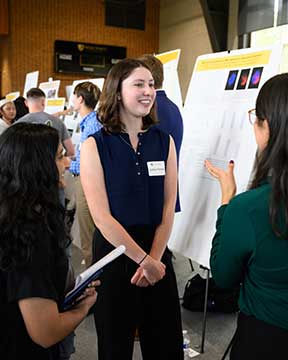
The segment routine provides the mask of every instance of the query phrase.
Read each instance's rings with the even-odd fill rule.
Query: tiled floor
[[[204,353],[194,358],[201,360],[221,360],[222,356],[234,333],[236,322],[236,314],[207,313],[206,330],[204,340]],[[71,360],[97,360],[97,338],[95,329],[93,316],[89,315],[76,330],[76,352],[71,358]],[[186,310],[181,306],[182,312],[183,329],[186,329],[191,340],[192,348],[200,353],[202,337],[203,325],[203,312],[193,312]],[[178,283],[179,295],[182,297],[185,285],[188,279],[193,276],[191,267],[188,259],[178,254],[175,254],[174,265]],[[83,270],[81,251],[75,246],[73,246],[73,256],[72,254],[73,263],[76,273]],[[142,359],[138,341],[135,344],[133,360],[140,360]],[[197,268],[197,264],[193,264],[196,271],[202,271]]]

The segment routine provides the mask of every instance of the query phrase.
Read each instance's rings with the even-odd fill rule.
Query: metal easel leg
[[[200,268],[206,270],[206,283],[205,292],[204,309],[203,316],[202,331],[202,335],[201,344],[200,353],[204,353],[205,334],[206,330],[207,309],[208,297],[209,284],[210,270],[200,265]]]

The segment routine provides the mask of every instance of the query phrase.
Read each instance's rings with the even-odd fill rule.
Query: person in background
[[[20,118],[29,113],[29,109],[26,104],[26,99],[22,96],[20,96],[14,100],[13,101],[14,104],[16,108],[16,116],[14,120],[15,123],[19,118]]]
[[[155,56],[151,54],[144,54],[138,59],[145,63],[149,68],[152,74],[153,78],[155,82],[156,96],[156,102],[157,116],[160,122],[158,125],[162,130],[166,132],[172,136],[174,141],[177,155],[178,161],[183,137],[183,119],[178,106],[167,97],[165,90],[163,90],[164,73],[163,66],[162,62]]]
[[[206,166],[210,174],[218,180],[221,186],[222,198],[222,204],[218,211],[216,230],[212,245],[210,263],[213,278],[220,287],[231,287],[241,284],[239,302],[240,310],[237,327],[230,355],[231,360],[250,360],[287,359],[288,329],[288,170],[288,73],[272,77],[261,88],[256,101],[256,108],[249,111],[250,122],[253,126],[258,149],[253,177],[249,190],[235,197],[236,185],[234,177],[234,162],[230,161],[227,171],[217,168],[206,160]]]
[[[31,88],[26,95],[26,104],[29,109],[29,113],[17,120],[19,121],[28,123],[45,124],[51,126],[57,129],[61,141],[66,150],[66,154],[69,158],[74,156],[74,146],[65,124],[58,118],[45,112],[44,113],[45,105],[45,101],[46,95],[41,89],[37,88]]]
[[[0,134],[2,134],[4,130],[6,130],[14,121],[16,114],[16,109],[14,104],[12,100],[3,99],[1,100],[0,101]]]
[[[88,81],[77,84],[73,94],[73,107],[75,112],[77,110],[82,119],[80,123],[80,143],[77,149],[75,160],[71,161],[70,168],[69,170],[74,178],[74,189],[76,204],[76,216],[78,220],[80,241],[86,267],[91,266],[92,256],[92,241],[95,228],[82,187],[79,175],[80,175],[80,153],[83,142],[87,139],[89,135],[93,134],[99,130],[102,126],[98,121],[95,109],[101,93],[99,88],[94,84]]]
[[[181,113],[177,105],[168,98],[165,91],[163,89],[164,74],[162,62],[155,56],[150,54],[144,54],[138,59],[145,63],[149,68],[152,74],[155,83],[156,95],[156,102],[157,116],[160,122],[157,126],[162,130],[166,132],[171,135],[174,141],[176,150],[177,158],[177,164],[179,164],[179,160],[180,152],[183,136],[183,121]],[[181,210],[180,205],[179,195],[177,192],[176,208],[175,209],[177,213]]]
[[[16,123],[5,131],[0,137],[0,282],[1,289],[0,296],[0,312],[1,316],[0,329],[0,350],[1,358],[8,360],[24,358],[31,360],[60,360],[59,342],[72,332],[87,315],[90,307],[94,305],[97,296],[94,287],[87,288],[85,296],[79,303],[66,312],[59,312],[65,295],[65,286],[68,268],[68,260],[65,254],[67,244],[63,220],[64,210],[60,203],[58,192],[59,181],[65,171],[66,159],[63,155],[63,148],[56,130],[49,126],[21,123]],[[100,285],[99,282],[93,282],[92,286]]]
[[[93,242],[93,260],[98,260],[116,246],[122,244],[126,246],[126,254],[118,258],[101,276],[101,286],[95,312],[95,321],[97,332],[99,360],[132,359],[135,331],[139,329],[139,337],[143,360],[183,360],[183,342],[180,307],[176,279],[172,262],[172,255],[166,245],[172,229],[177,191],[177,166],[175,146],[172,137],[157,127],[153,126],[156,122],[154,111],[155,90],[153,77],[149,69],[143,62],[133,59],[125,59],[112,66],[105,81],[98,108],[98,115],[103,128],[84,142],[81,148],[80,174],[84,192],[96,227]]]

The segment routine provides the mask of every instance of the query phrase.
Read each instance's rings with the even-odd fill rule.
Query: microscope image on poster
[[[249,89],[258,88],[261,78],[263,70],[263,67],[256,67],[258,68],[253,68],[250,80],[248,87]]]
[[[241,90],[245,89],[248,82],[249,72],[250,74],[250,69],[245,69],[241,70],[241,71],[237,86],[237,90]]]
[[[228,75],[228,77],[226,83],[225,90],[233,90],[235,86],[236,81],[238,73],[238,70],[231,70]]]

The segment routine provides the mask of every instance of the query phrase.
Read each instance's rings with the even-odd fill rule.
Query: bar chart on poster
[[[183,111],[184,132],[179,165],[179,185],[180,197],[182,212],[176,215],[173,230],[169,242],[169,247],[209,269],[209,262],[211,243],[215,228],[217,209],[220,205],[221,195],[218,182],[209,175],[204,165],[204,160],[208,159],[216,166],[226,169],[230,160],[235,160],[235,173],[238,194],[246,190],[251,174],[257,149],[252,127],[248,120],[248,110],[255,108],[255,102],[258,92],[265,81],[279,72],[279,60],[281,56],[282,46],[255,49],[251,48],[198,56],[188,90]]]

